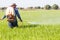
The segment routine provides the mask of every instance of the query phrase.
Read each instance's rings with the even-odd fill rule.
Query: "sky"
[[[43,7],[48,4],[52,6],[54,4],[58,4],[60,7],[60,0],[0,0],[0,7],[7,7],[14,3],[16,3],[18,7],[29,7],[34,6],[32,7],[39,6]]]

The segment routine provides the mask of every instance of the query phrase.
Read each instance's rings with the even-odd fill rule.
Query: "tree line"
[[[46,5],[43,7],[38,6],[34,7],[28,7],[25,9],[47,9],[45,10],[55,9],[55,10],[59,9],[59,6],[56,4],[51,5],[53,6],[47,5]],[[4,7],[0,8],[0,10],[3,10],[7,8],[8,7]],[[26,8],[20,7],[16,7],[19,9],[24,9]]]
[[[60,8],[59,7],[57,4],[55,4],[51,6],[50,5],[46,5],[43,7],[38,6],[36,7],[28,7],[31,9],[44,9],[48,10],[52,9],[56,10]]]
[[[59,9],[59,6],[56,4],[55,4],[51,6],[49,5],[45,5],[45,9],[50,10],[51,9],[55,9],[55,10]]]

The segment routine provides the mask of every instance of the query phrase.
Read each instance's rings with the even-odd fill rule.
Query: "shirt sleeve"
[[[22,21],[21,17],[17,9],[16,11],[15,11],[17,16],[20,20],[21,21]]]
[[[5,15],[1,18],[4,19],[6,18],[6,15]]]
[[[8,7],[5,11],[5,13],[3,17],[1,18],[2,20],[5,19],[8,12]]]

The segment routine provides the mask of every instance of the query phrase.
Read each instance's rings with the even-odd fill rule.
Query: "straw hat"
[[[11,6],[17,6],[14,2]]]

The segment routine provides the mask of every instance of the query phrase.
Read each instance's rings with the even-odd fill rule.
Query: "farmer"
[[[12,29],[13,27],[18,27],[17,17],[19,18],[19,20],[22,22],[22,20],[18,11],[18,9],[16,8],[17,5],[15,3],[10,6],[10,7],[7,8],[6,13],[0,20],[2,20],[7,17],[8,24]],[[16,16],[18,16],[16,17]]]

